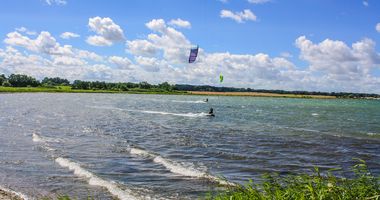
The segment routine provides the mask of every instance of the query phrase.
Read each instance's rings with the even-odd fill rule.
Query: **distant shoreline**
[[[198,91],[189,91],[187,92],[193,95],[203,95],[222,96],[241,96],[260,97],[270,97],[289,98],[304,98],[323,99],[334,99],[338,98],[334,96],[316,95],[308,95],[288,94],[282,94],[270,93],[250,92],[216,92]]]
[[[258,97],[264,97],[287,98],[292,98],[315,99],[338,99],[337,96],[325,95],[294,94],[289,93],[279,94],[281,93],[261,92],[226,92],[204,91],[192,91],[174,90],[166,91],[168,90],[153,89],[149,89],[133,88],[125,91],[119,90],[113,90],[91,89],[73,89],[69,86],[42,87],[8,87],[0,86],[0,94],[3,93],[105,93],[128,94],[149,94],[172,95],[193,95],[216,96],[235,96]],[[378,99],[376,98],[355,98],[339,97],[343,99]]]
[[[43,87],[0,87],[0,93],[39,93],[37,92],[45,93],[106,93],[129,94],[152,94],[175,95],[203,95],[208,96],[206,95],[219,96],[238,96],[261,97],[268,97],[291,98],[301,98],[324,99],[336,99],[336,96],[312,95],[285,94],[268,93],[252,92],[219,92],[197,91],[179,91],[175,90],[171,91],[161,91],[145,89],[139,89],[126,91],[104,90],[91,90],[77,89],[73,89],[66,87],[45,88]]]

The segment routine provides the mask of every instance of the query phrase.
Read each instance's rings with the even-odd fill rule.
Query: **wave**
[[[136,155],[139,156],[147,157],[153,160],[153,162],[154,162],[163,166],[171,172],[177,174],[189,177],[198,178],[204,178],[217,183],[221,185],[232,186],[236,186],[236,184],[211,175],[205,172],[199,170],[192,167],[187,167],[182,164],[176,162],[162,157],[163,156],[156,155],[145,150],[136,148],[130,148],[129,150],[130,154]]]
[[[313,113],[310,115],[314,116],[318,116],[320,114],[316,113]]]
[[[32,199],[30,198],[24,194],[23,194],[19,192],[17,192],[13,190],[0,186],[0,190],[1,190],[11,195],[16,196],[24,200],[27,200]],[[13,198],[11,197],[10,199],[13,199],[14,197]]]
[[[122,200],[130,200],[139,199],[134,196],[133,196],[131,191],[125,190],[119,188],[116,183],[105,180],[100,178],[96,176],[92,173],[83,168],[77,163],[71,161],[67,159],[60,157],[59,157],[54,160],[61,166],[67,168],[72,171],[74,172],[74,174],[80,177],[88,179],[88,183],[91,185],[103,187],[107,189],[111,194],[117,197]]]
[[[183,103],[197,103],[195,104],[200,103],[208,103],[204,101],[203,100],[191,101],[186,101],[176,100],[172,100],[172,102]]]

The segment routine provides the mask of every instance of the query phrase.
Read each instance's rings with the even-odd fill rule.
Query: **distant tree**
[[[52,78],[46,77],[42,80],[41,84],[44,85],[49,86],[68,85],[71,83],[66,79],[61,78],[57,77]]]
[[[7,80],[5,75],[3,74],[1,74],[0,77],[0,85],[1,85]]]
[[[173,86],[168,83],[168,82],[164,82],[158,85],[158,88],[168,91],[172,91],[173,87]]]
[[[143,89],[148,89],[152,88],[152,85],[145,81],[144,82],[140,82],[139,85],[140,88]]]
[[[40,85],[40,82],[38,81],[34,78],[33,77],[21,74],[11,74],[8,78],[8,82],[14,87],[25,87],[29,86],[32,87],[36,87]]]

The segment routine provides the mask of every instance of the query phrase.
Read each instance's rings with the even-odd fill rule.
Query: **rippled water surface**
[[[281,174],[304,172],[309,172],[315,166],[325,169],[340,167],[347,168],[353,164],[352,158],[360,158],[366,160],[375,174],[380,175],[380,100],[329,100],[235,97],[180,96],[164,95],[94,94],[37,94],[0,94],[0,186],[15,190],[34,198],[59,194],[67,194],[80,198],[91,196],[101,199],[111,199],[115,197],[122,199],[192,199],[203,196],[209,191],[222,190],[224,186],[259,178],[264,172],[277,172]],[[206,113],[210,107],[214,108],[216,117],[207,117]],[[209,103],[202,102],[204,98],[209,98]]]

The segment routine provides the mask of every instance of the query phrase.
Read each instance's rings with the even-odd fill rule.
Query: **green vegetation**
[[[380,199],[380,179],[373,176],[368,169],[364,161],[360,160],[358,161],[360,162],[352,167],[352,171],[354,174],[354,178],[348,179],[334,176],[330,170],[326,176],[322,176],[317,167],[313,175],[291,175],[284,177],[282,177],[276,174],[268,175],[264,175],[262,183],[256,184],[251,180],[246,186],[239,186],[234,188],[230,188],[226,191],[218,194],[209,194],[205,199],[224,200],[251,200],[255,199],[262,200],[293,200],[297,199],[328,200],[342,200],[361,199],[376,200]]]
[[[46,77],[40,81],[30,76],[19,74],[12,74],[7,78],[3,73],[0,77],[0,92],[68,92],[91,93],[117,93],[124,92],[128,93],[163,94],[187,94],[187,91],[214,92],[254,93],[264,93],[269,95],[258,95],[261,96],[269,96],[277,97],[279,93],[282,97],[311,98],[311,95],[316,96],[331,96],[339,98],[380,98],[380,94],[351,93],[319,92],[297,91],[272,90],[268,90],[245,88],[221,87],[217,87],[205,85],[198,86],[194,85],[188,85],[178,84],[172,85],[167,82],[155,85],[149,83],[145,81],[139,83],[125,82],[118,82],[116,83],[100,81],[88,81],[76,80],[71,83],[66,79],[56,77],[52,78]],[[251,96],[242,94],[238,96]]]

